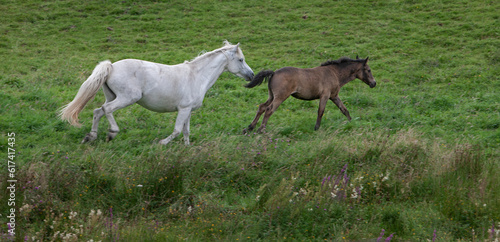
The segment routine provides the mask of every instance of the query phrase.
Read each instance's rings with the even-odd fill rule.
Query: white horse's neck
[[[196,85],[199,85],[200,89],[205,93],[211,88],[218,78],[226,69],[228,59],[222,51],[217,52],[205,58],[201,58],[187,64],[194,66],[194,72],[199,74],[195,79]]]

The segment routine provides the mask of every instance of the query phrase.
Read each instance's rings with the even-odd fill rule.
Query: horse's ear
[[[369,57],[367,57],[364,62],[365,65],[368,61]]]
[[[359,59],[358,55],[356,55],[356,60]]]
[[[238,50],[240,43],[237,43],[234,50],[236,52],[238,52]]]

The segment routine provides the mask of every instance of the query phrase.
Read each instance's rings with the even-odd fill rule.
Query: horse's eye
[[[239,59],[240,62],[243,62],[243,59]]]

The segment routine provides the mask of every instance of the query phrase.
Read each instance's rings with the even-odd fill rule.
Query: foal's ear
[[[236,52],[238,52],[238,50],[240,43],[237,43],[234,50]]]
[[[365,65],[368,61],[369,57],[367,57],[364,62]]]

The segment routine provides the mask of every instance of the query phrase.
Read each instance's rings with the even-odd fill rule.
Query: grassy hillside
[[[499,3],[492,1],[285,1],[33,1],[4,1],[0,5],[0,120],[2,160],[0,204],[1,238],[22,240],[121,240],[126,241],[205,240],[366,240],[391,237],[395,240],[493,240],[500,237],[500,97]],[[199,53],[219,48],[226,39],[233,43],[240,43],[247,62],[255,73],[263,69],[277,69],[285,66],[314,67],[328,60],[348,56],[370,57],[369,64],[378,83],[373,90],[358,79],[344,86],[339,95],[354,119],[349,123],[333,103],[328,103],[320,130],[313,131],[319,101],[286,100],[270,119],[266,133],[242,135],[242,131],[252,120],[259,104],[267,100],[267,85],[245,90],[243,79],[224,73],[209,91],[201,108],[193,113],[191,121],[191,145],[186,147],[180,137],[165,147],[155,143],[172,132],[177,113],[157,114],[136,105],[114,112],[122,132],[109,144],[104,141],[107,121],[102,120],[98,141],[82,146],[80,141],[90,129],[93,109],[101,106],[105,98],[101,92],[81,113],[82,128],[75,128],[57,118],[57,109],[72,100],[78,89],[99,61],[134,58],[168,64],[176,64],[196,57]],[[16,206],[9,206],[8,160],[16,161]],[[7,234],[10,208],[16,209],[15,238]]]

